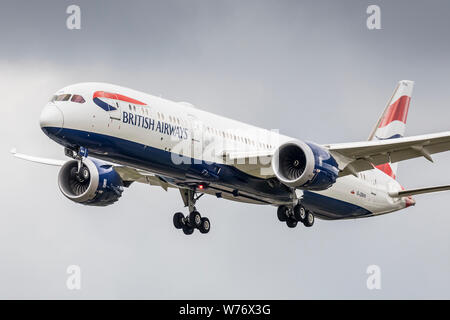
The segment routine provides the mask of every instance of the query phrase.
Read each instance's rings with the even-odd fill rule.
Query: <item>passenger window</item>
[[[71,102],[81,103],[85,103],[85,99],[80,95],[73,95],[71,99]]]

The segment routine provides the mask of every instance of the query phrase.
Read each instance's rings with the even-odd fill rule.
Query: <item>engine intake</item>
[[[328,188],[335,183],[339,173],[338,164],[326,149],[312,143],[307,143],[295,140],[282,144],[275,152],[272,161],[272,168],[277,178],[284,184],[290,187],[308,190],[323,190]]]
[[[84,162],[79,173],[77,160],[71,160],[65,163],[61,168],[58,177],[58,184],[61,191],[68,199],[81,204],[95,206],[106,206],[115,202],[120,198],[123,191],[123,182],[118,174],[111,165],[101,163],[100,161],[87,158],[82,161]]]

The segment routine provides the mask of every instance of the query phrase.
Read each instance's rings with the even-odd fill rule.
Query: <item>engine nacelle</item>
[[[272,163],[272,168],[277,178],[284,184],[290,187],[308,190],[324,190],[332,186],[336,181],[339,171],[337,162],[326,149],[312,143],[307,143],[297,140],[285,143],[278,147],[273,156]]]
[[[87,158],[83,160],[83,166],[78,174],[78,163],[75,159],[67,162],[61,167],[58,178],[58,184],[61,191],[68,199],[81,204],[95,206],[106,206],[115,202],[120,198],[123,191],[123,181],[111,165],[101,163],[100,161]]]

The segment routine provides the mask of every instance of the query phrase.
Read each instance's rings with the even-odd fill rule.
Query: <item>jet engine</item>
[[[339,173],[338,163],[327,150],[313,143],[305,142],[295,140],[283,144],[278,147],[273,155],[272,164],[272,168],[277,178],[284,184],[290,187],[308,190],[324,190],[329,188],[335,183]]]
[[[61,191],[68,199],[81,204],[93,206],[106,206],[114,203],[121,197],[123,190],[123,182],[119,175],[111,165],[103,163],[97,160],[87,158],[83,160],[80,170],[78,168],[78,160],[71,160],[65,163],[61,168],[58,177],[58,184]]]

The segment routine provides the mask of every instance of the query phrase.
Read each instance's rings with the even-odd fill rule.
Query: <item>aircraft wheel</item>
[[[290,218],[286,220],[286,223],[289,228],[295,228],[297,225],[298,221],[295,220],[291,218]]]
[[[84,166],[81,169],[80,174],[83,180],[85,181],[89,179],[90,173],[88,168]]]
[[[306,211],[305,207],[300,204],[299,204],[295,206],[294,207],[294,216],[296,220],[303,223],[305,220],[307,213],[307,209]]]
[[[183,226],[183,228],[182,229],[184,234],[186,235],[190,235],[194,232],[194,228],[187,226]]]
[[[311,211],[307,211],[306,214],[306,218],[303,223],[304,223],[305,227],[309,227],[313,226],[315,219],[314,215]]]
[[[201,222],[199,227],[199,231],[204,234],[208,233],[210,230],[210,222],[208,218],[204,217],[202,219],[201,217]]]
[[[174,214],[173,219],[173,223],[176,229],[182,229],[184,225],[183,221],[184,217],[184,215],[180,212],[178,212]]]
[[[288,208],[285,206],[279,206],[277,210],[277,214],[278,220],[282,222],[286,222],[288,218],[287,213]]]
[[[200,214],[198,211],[194,210],[189,215],[189,222],[191,226],[197,228],[201,225],[202,219]]]

